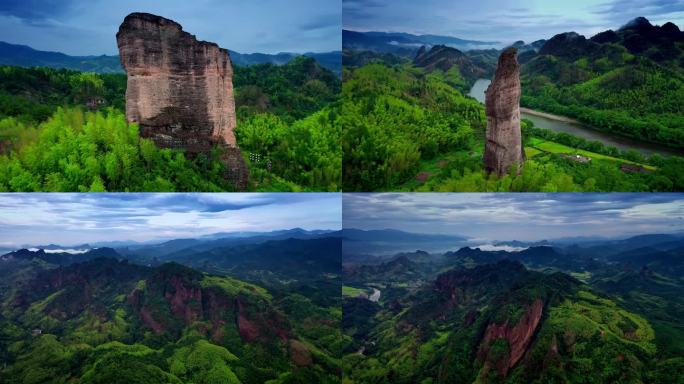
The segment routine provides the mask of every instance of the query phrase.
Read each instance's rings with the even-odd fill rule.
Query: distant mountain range
[[[381,32],[360,32],[348,30],[343,30],[343,49],[375,51],[396,54],[396,55],[413,57],[418,49],[423,46],[427,46],[444,45],[464,51],[474,49],[500,48],[502,44],[499,42],[487,41],[467,40],[449,36],[431,35],[415,35],[407,33]]]
[[[465,247],[475,248],[488,244],[483,239],[474,239],[458,234],[451,235],[414,233],[393,229],[371,230],[363,230],[352,228],[345,228],[341,231],[328,234],[328,236],[338,236],[343,238],[343,257],[345,261],[353,260],[358,261],[366,256],[374,263],[384,258],[391,258],[397,253],[421,250],[431,252],[435,254]],[[549,239],[534,241],[521,241],[517,240],[505,241],[492,241],[491,246],[495,249],[499,247],[503,250],[506,246],[516,248],[566,248],[575,247],[573,253],[582,254],[599,252],[605,257],[645,247],[663,250],[670,250],[684,245],[684,233],[677,234],[647,234],[623,238],[619,237],[611,238],[589,237],[572,237]]]
[[[71,56],[63,53],[37,50],[27,46],[0,42],[0,65],[12,65],[25,67],[42,66],[54,68],[63,68],[75,70],[102,73],[124,73],[120,63],[118,55],[85,56]],[[278,65],[282,65],[301,55],[294,53],[284,53],[270,54],[258,53],[244,54],[229,50],[234,65],[245,66],[268,63]],[[340,51],[316,53],[304,53],[303,56],[312,57],[322,66],[339,75],[341,73],[342,59]]]
[[[343,250],[344,258],[352,257],[355,255],[382,254],[386,255],[398,252],[414,251],[418,249],[429,251],[447,250],[467,243],[467,237],[456,234],[452,235],[411,233],[393,229],[369,230],[363,230],[351,228],[346,228],[337,233],[343,238]]]
[[[20,247],[10,248],[4,246],[1,250],[15,251],[19,248],[32,249],[40,249],[52,253],[64,252],[75,250],[86,251],[98,248],[108,248],[144,251],[163,248],[172,245],[184,245],[213,244],[221,245],[227,243],[257,243],[277,239],[298,238],[296,239],[314,238],[325,236],[335,236],[339,231],[325,230],[307,230],[300,228],[291,228],[291,229],[268,231],[244,231],[212,233],[195,238],[177,239],[169,239],[142,241],[123,240],[111,241],[101,241],[79,244],[24,244]]]
[[[245,232],[219,233],[202,237],[178,239],[152,243],[139,243],[123,241],[65,246],[51,244],[43,246],[28,246],[22,249],[0,254],[0,281],[4,273],[35,262],[41,265],[64,266],[86,262],[101,258],[111,258],[140,265],[156,267],[169,262],[176,262],[202,271],[224,275],[228,274],[238,278],[256,282],[269,286],[281,284],[283,280],[296,278],[300,281],[317,281],[322,273],[339,274],[341,262],[341,240],[339,231],[314,230],[310,231],[299,228],[266,232]],[[101,244],[120,244],[110,248]]]

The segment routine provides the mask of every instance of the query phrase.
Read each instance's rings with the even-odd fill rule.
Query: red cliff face
[[[159,16],[143,13],[132,13],[125,18],[116,36],[122,65],[127,72],[126,113],[128,121],[139,123],[141,136],[151,138],[159,147],[183,149],[191,155],[209,152],[216,145],[224,147],[226,154],[223,159],[238,190],[246,187],[246,167],[239,152],[233,131],[236,125],[236,119],[232,80],[232,65],[227,50],[213,43],[196,40],[195,36],[183,31],[181,25],[173,21]]]
[[[221,344],[227,328],[235,327],[243,341],[249,343],[269,343],[276,338],[285,343],[292,337],[288,320],[279,312],[258,298],[240,294],[236,296],[228,294],[222,289],[214,287],[202,287],[201,282],[195,277],[174,273],[164,273],[147,280],[145,288],[136,288],[128,296],[127,301],[138,313],[142,321],[157,334],[165,332],[180,332],[183,327],[193,325],[216,343]],[[168,311],[160,306],[167,305]],[[168,317],[169,310],[173,318]],[[159,302],[161,297],[164,304]]]
[[[507,173],[512,166],[520,167],[524,161],[524,154],[521,140],[520,117],[520,110],[519,106],[521,93],[519,74],[519,65],[516,58],[517,52],[514,48],[509,48],[501,54],[493,81],[486,91],[485,102],[487,121],[486,140],[484,158],[485,170],[489,173],[494,173],[501,175]]]
[[[508,354],[502,358],[496,359],[495,366],[500,375],[505,376],[508,372],[522,357],[530,344],[541,319],[544,306],[542,300],[537,299],[529,306],[516,325],[510,325],[507,321],[502,324],[489,324],[485,331],[481,347],[477,355],[479,360],[485,362],[485,370],[491,362],[490,349],[492,343],[499,339],[504,339],[508,344]]]
[[[171,284],[174,289],[174,293],[168,292],[165,293],[165,299],[169,302],[172,313],[178,317],[182,317],[188,324],[197,319],[201,316],[202,290],[198,287],[186,287],[183,283],[182,278],[178,276],[173,276],[170,281]]]
[[[238,297],[236,300],[237,311],[238,309],[237,318],[237,323],[239,332],[242,339],[247,342],[252,342],[256,340],[260,335],[258,330],[255,324],[250,320],[246,314],[242,303]]]

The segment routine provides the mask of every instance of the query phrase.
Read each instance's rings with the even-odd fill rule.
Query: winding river
[[[675,155],[682,156],[684,153],[678,151],[674,149],[665,148],[656,144],[646,143],[601,131],[579,122],[570,118],[532,110],[525,108],[521,108],[521,117],[532,121],[536,127],[550,129],[557,132],[564,132],[593,141],[599,141],[608,146],[612,146],[624,150],[632,149],[644,154],[648,155],[656,153],[663,155]],[[478,79],[470,90],[469,95],[484,104],[485,92],[492,80],[485,79]]]

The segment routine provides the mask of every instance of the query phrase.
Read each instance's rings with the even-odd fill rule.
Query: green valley
[[[616,137],[627,137],[665,149],[659,154],[623,149],[565,132],[557,132],[523,117],[521,126],[526,159],[521,171],[499,177],[487,174],[482,163],[487,122],[484,107],[466,95],[477,79],[491,77],[500,50],[460,50],[449,46],[433,45],[396,56],[384,51],[356,51],[353,43],[345,47],[342,96],[344,189],[352,191],[435,191],[470,192],[579,191],[682,191],[684,160],[680,155],[678,142],[684,127],[681,107],[683,34],[672,22],[657,27],[640,17],[616,32],[608,31],[587,39],[574,33],[563,34],[528,45],[516,41],[521,67],[521,106],[573,118]]]

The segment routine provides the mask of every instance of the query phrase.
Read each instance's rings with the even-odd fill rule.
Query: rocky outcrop
[[[484,156],[484,165],[487,173],[506,174],[513,166],[519,170],[524,161],[524,154],[521,140],[520,117],[520,101],[521,91],[519,74],[520,70],[516,57],[517,51],[513,48],[508,48],[501,54],[493,81],[485,92],[485,101],[487,121],[486,140]]]
[[[141,136],[151,138],[158,147],[181,149],[191,156],[201,153],[208,153],[217,145],[224,149],[223,160],[229,173],[225,176],[231,179],[239,190],[247,187],[247,168],[239,151],[234,133],[236,119],[232,80],[233,71],[228,51],[213,43],[201,41],[183,30],[180,24],[159,16],[143,13],[132,13],[125,18],[116,36],[122,65],[127,73],[126,110],[127,121],[139,124]]]
[[[524,313],[514,326],[507,321],[501,324],[490,323],[487,327],[479,350],[477,356],[480,361],[485,362],[485,367],[493,365],[501,376],[505,377],[508,372],[523,356],[531,342],[534,334],[541,320],[544,304],[541,299],[537,299],[531,305],[527,307]],[[501,354],[501,351],[496,351],[497,356],[492,356],[492,344],[498,340],[504,340],[507,345],[506,353]]]
[[[177,275],[170,278],[169,283],[172,288],[171,290],[165,292],[165,298],[169,303],[171,312],[176,316],[184,319],[187,324],[189,324],[200,317],[202,309],[201,305],[202,301],[202,291],[200,287],[184,284],[183,279]]]
[[[260,335],[259,331],[256,326],[248,317],[245,310],[243,305],[239,298],[236,299],[237,315],[237,324],[240,336],[244,341],[248,342],[252,342],[256,340]]]

